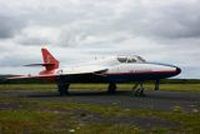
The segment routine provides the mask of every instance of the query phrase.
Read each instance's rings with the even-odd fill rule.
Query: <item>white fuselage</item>
[[[71,75],[69,78],[71,82],[76,82],[76,80],[81,83],[82,81],[85,82],[128,82],[137,81],[150,80],[154,80],[161,79],[174,76],[180,73],[181,69],[175,66],[157,63],[153,63],[139,60],[135,56],[133,57],[123,57],[127,59],[120,59],[120,61],[118,57],[112,57],[107,59],[99,60],[96,61],[92,63],[85,65],[81,65],[73,66],[62,69],[57,69],[57,73],[61,75],[69,74]],[[92,74],[92,78],[93,79],[88,79],[88,74],[90,78]],[[100,70],[100,73],[95,73],[99,71],[96,70]],[[94,72],[93,74],[89,72]],[[67,78],[66,81],[68,80]]]

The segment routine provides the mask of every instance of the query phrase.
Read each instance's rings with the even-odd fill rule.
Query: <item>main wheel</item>
[[[60,96],[64,96],[70,93],[68,93],[69,84],[61,83],[59,83],[58,86],[58,91],[60,95]]]
[[[116,93],[116,89],[117,87],[115,83],[110,83],[108,87],[108,92],[109,94],[113,94]]]

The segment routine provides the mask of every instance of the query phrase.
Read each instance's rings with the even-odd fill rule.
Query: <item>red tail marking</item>
[[[47,71],[53,70],[58,68],[59,66],[59,61],[56,59],[54,57],[46,48],[42,48],[41,51],[42,51],[43,61],[45,64],[51,64],[53,65],[45,66],[45,67]]]

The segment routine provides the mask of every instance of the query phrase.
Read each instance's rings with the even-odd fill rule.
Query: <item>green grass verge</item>
[[[54,84],[1,84],[0,86],[0,90],[29,90],[46,91],[55,91],[57,88],[58,87]],[[193,92],[200,92],[200,84],[161,84],[160,86],[160,90],[169,91],[176,91]],[[107,84],[71,84],[70,86],[70,90],[76,89],[83,90],[87,89],[94,90],[101,90],[103,91],[107,89]],[[119,90],[131,90],[134,85],[135,84],[119,84],[117,85]],[[153,90],[154,88],[154,84],[150,84],[148,83],[144,85],[147,90]]]
[[[61,102],[62,101],[37,100],[22,98],[23,99],[15,98],[6,98],[0,100],[0,104],[10,104],[11,107],[0,111],[0,128],[2,133],[75,133],[85,133],[92,134],[96,133],[99,134],[104,133],[108,134],[121,133],[181,133],[196,133],[200,132],[200,112],[195,112],[189,113],[185,112],[180,109],[179,110],[175,109],[171,111],[160,111],[144,109],[131,109],[123,108],[115,106],[106,106],[90,104],[71,103]],[[117,122],[114,123],[106,121],[110,118],[118,118],[120,117],[127,117],[134,118],[132,117],[151,118],[155,118],[157,119],[175,123],[176,125],[172,127],[164,127],[156,126],[145,128],[136,124],[129,124]],[[93,114],[98,115],[105,120],[105,122],[101,122],[90,120],[87,122],[83,122],[82,119]],[[21,107],[12,109],[12,105],[16,105]]]

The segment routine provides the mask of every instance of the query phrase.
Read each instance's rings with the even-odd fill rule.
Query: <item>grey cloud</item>
[[[16,18],[4,16],[5,15],[0,15],[0,38],[3,39],[7,38],[11,38],[16,34],[20,32],[21,28],[23,28],[25,25],[25,23],[21,20],[16,19]]]
[[[194,4],[193,6],[183,5],[182,6],[181,3],[175,3],[180,5],[174,5],[170,7],[169,6],[163,7],[163,8],[159,10],[162,14],[156,19],[153,19],[151,24],[153,25],[151,26],[149,26],[149,31],[153,33],[157,36],[161,36],[163,37],[175,39],[184,38],[195,38],[200,36],[200,29],[199,25],[200,21],[200,13],[195,9],[200,8]],[[196,3],[197,5],[200,3]],[[154,20],[154,24],[153,22]]]
[[[59,1],[55,6],[50,5],[44,6],[42,2],[41,5],[37,7],[31,8],[23,8],[20,10],[16,10],[19,12],[25,12],[25,15],[18,15],[19,19],[22,19],[24,23],[28,23],[30,28],[33,25],[47,26],[54,27],[63,28],[60,26],[68,26],[71,33],[67,38],[60,41],[63,42],[69,42],[65,40],[76,40],[78,34],[93,35],[105,35],[112,34],[116,32],[128,32],[134,36],[138,36],[170,38],[182,38],[199,37],[200,33],[199,23],[200,21],[200,13],[198,12],[199,6],[198,8],[199,2],[193,3],[189,5],[187,3],[178,1],[178,2],[167,3],[160,6],[149,3],[149,5],[141,4],[140,2],[136,2],[125,12],[117,15],[115,8],[112,7],[113,1],[104,2],[106,1],[96,3],[92,1],[88,1],[83,3],[75,4],[68,2]],[[2,23],[0,37],[12,37],[14,33],[20,29],[24,25],[15,20],[8,18],[6,21],[1,21]],[[74,30],[77,31],[79,32],[74,32]],[[13,12],[13,17],[15,14]]]
[[[200,35],[200,29],[199,25],[200,21],[199,5],[200,4],[198,1],[194,3],[189,4],[185,2],[179,1],[180,2],[176,2],[169,4],[165,4],[161,6],[153,5],[150,6],[150,7],[142,5],[138,5],[137,7],[132,9],[131,11],[124,15],[122,17],[117,23],[119,27],[121,26],[122,29],[129,29],[130,33],[134,35],[136,35],[149,37],[170,38],[168,39],[190,38],[198,38]]]
[[[31,8],[25,7],[13,9],[15,12],[9,13],[9,16],[16,16],[25,23],[27,27],[31,27],[36,25],[44,27],[57,27],[62,32],[60,33],[57,41],[53,41],[44,37],[39,36],[37,37],[32,37],[21,35],[22,37],[21,39],[13,40],[17,42],[16,43],[24,45],[34,45],[39,44],[43,42],[50,44],[60,44],[60,46],[76,46],[80,44],[87,36],[100,34],[102,35],[114,32],[112,26],[113,17],[115,17],[115,13],[112,8],[110,1],[106,2],[104,1],[96,3],[92,1],[89,1],[74,5],[69,2],[58,1],[55,5],[47,3],[41,3],[41,5],[36,2],[36,6],[31,7],[28,3]],[[21,26],[17,26],[18,22],[13,23],[13,28],[8,29],[4,30],[9,33],[11,38],[15,34],[23,34],[14,32],[23,30]],[[7,8],[7,12],[12,9]],[[63,25],[66,28],[62,29]],[[12,32],[12,36],[11,35]]]
[[[33,45],[37,46],[40,46],[46,44],[50,44],[51,46],[52,42],[47,38],[37,37],[28,37],[25,36],[21,37],[17,39],[17,43],[21,44],[22,45],[26,45],[35,46]]]
[[[16,55],[18,54],[12,54],[2,55],[2,57],[0,59],[1,63],[0,61],[0,66],[3,67],[17,67],[18,65],[18,67],[28,64],[33,63],[37,63],[41,62],[37,60],[42,58],[38,58],[37,54],[36,56],[35,54],[34,57],[33,57],[29,55],[28,56],[28,52],[26,53]],[[39,54],[38,54],[39,56],[41,55]]]

